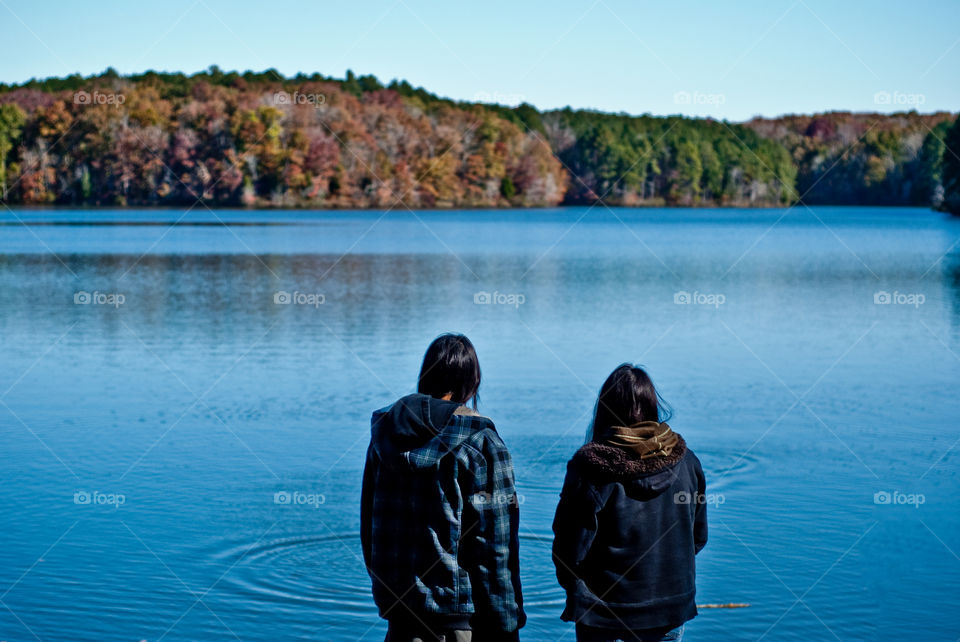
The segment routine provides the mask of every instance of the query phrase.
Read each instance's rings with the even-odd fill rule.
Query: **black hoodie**
[[[581,448],[569,463],[553,527],[555,535],[553,554],[558,579],[568,595],[562,619],[600,628],[638,630],[679,626],[696,616],[695,590],[695,555],[706,545],[707,529],[704,476],[700,462],[681,437],[670,455],[642,459],[624,449],[591,441]]]

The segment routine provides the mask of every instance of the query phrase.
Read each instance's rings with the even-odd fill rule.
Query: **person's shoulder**
[[[591,442],[580,447],[567,462],[566,469],[561,495],[568,498],[579,497],[581,501],[586,501],[596,508],[604,505],[608,497],[612,494],[617,483],[617,479],[594,474],[591,464],[594,449]]]
[[[686,466],[699,475],[704,475],[701,461],[692,448],[687,445],[681,464]]]
[[[371,414],[371,424],[376,424],[385,417],[391,414],[397,405],[407,402],[412,397],[415,395],[408,395],[397,400],[387,405],[374,410]]]
[[[685,454],[684,459],[699,466],[700,465],[700,461],[694,450],[686,440],[684,440]]]
[[[393,406],[392,404],[373,411],[371,414],[370,423],[370,427],[371,435],[376,435],[381,426],[389,415]]]
[[[475,409],[465,405],[461,405],[454,411],[454,415],[458,417],[463,417],[483,419],[493,422],[489,418],[481,414]]]
[[[494,422],[490,418],[467,406],[460,406],[454,412],[453,418],[455,423],[464,429],[474,433],[478,432],[491,431],[496,434]]]
[[[492,451],[501,451],[506,452],[506,446],[499,434],[492,419],[467,406],[461,406],[454,414],[455,422],[464,434],[465,438],[464,445],[480,453],[488,453]]]

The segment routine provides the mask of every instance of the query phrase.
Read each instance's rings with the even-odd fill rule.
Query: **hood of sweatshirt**
[[[673,484],[677,475],[677,466],[687,454],[687,447],[684,438],[677,433],[677,442],[669,455],[643,458],[629,449],[592,441],[580,448],[571,460],[571,464],[584,479],[597,484],[622,483],[630,494],[642,498],[654,497],[661,494]]]
[[[458,435],[443,432],[453,416],[462,406],[456,402],[448,401],[421,394],[411,394],[400,399],[390,406],[374,412],[371,421],[371,446],[377,453],[386,466],[418,467],[430,467],[459,443]]]

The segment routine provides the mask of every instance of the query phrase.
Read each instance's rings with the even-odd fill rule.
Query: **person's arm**
[[[497,434],[491,430],[483,440],[482,451],[475,452],[470,471],[465,471],[461,484],[465,497],[462,544],[465,554],[463,561],[471,577],[475,615],[473,629],[484,634],[476,639],[512,639],[525,622],[519,571],[519,510],[511,457]]]
[[[592,490],[584,486],[578,474],[568,464],[568,468],[553,524],[554,539],[552,553],[558,581],[565,590],[573,590],[576,582],[578,568],[585,558],[595,538],[598,523],[596,514],[597,506],[593,499]]]
[[[706,545],[708,537],[707,508],[706,501],[706,489],[705,476],[701,466],[698,461],[696,468],[696,474],[698,487],[697,492],[695,508],[694,527],[694,537],[695,553],[699,553]]]
[[[369,571],[372,561],[371,555],[372,549],[372,522],[373,500],[377,466],[372,446],[368,448],[363,476],[361,495],[361,526],[360,530],[362,551],[365,565]]]

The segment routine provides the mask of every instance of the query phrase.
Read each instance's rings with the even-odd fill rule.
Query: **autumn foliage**
[[[226,73],[215,67],[193,75],[148,72],[127,77],[110,70],[93,77],[74,76],[0,86],[0,201],[23,204],[192,206],[201,202],[213,206],[350,208],[524,207],[578,204],[713,206],[780,206],[796,202],[841,204],[938,205],[944,202],[943,159],[951,114],[863,114],[837,113],[752,120],[741,124],[699,118],[636,116],[569,109],[541,112],[526,104],[516,107],[451,101],[398,81],[385,86],[372,76],[332,79],[316,74],[285,78],[275,71]]]
[[[566,173],[542,138],[480,106],[462,107],[443,101],[426,101],[386,88],[354,93],[343,82],[271,79],[271,74],[226,77],[216,72],[188,77],[152,74],[129,78],[103,76],[60,89],[52,81],[41,87],[21,86],[0,94],[5,112],[20,125],[7,130],[6,200],[28,204],[58,204],[181,205],[203,200],[217,205],[351,207],[446,207],[539,206],[560,203],[566,190]]]

